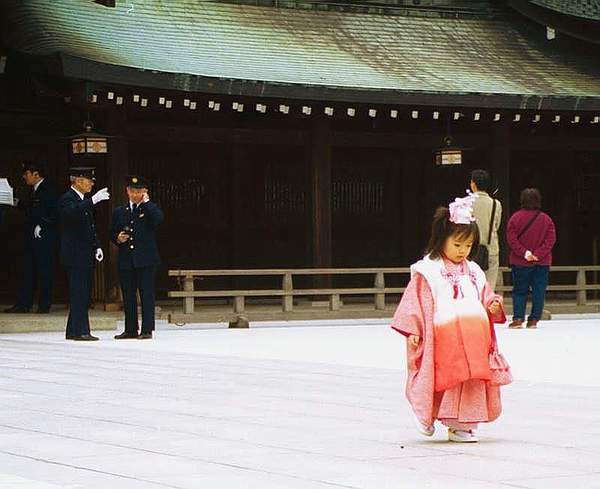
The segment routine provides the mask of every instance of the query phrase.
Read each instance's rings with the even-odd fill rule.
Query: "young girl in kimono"
[[[501,296],[494,294],[486,282],[484,273],[478,265],[470,260],[476,255],[479,242],[478,228],[472,216],[473,195],[463,198],[458,198],[447,208],[439,208],[434,215],[431,237],[424,258],[411,266],[411,279],[393,317],[392,328],[407,337],[408,375],[406,393],[415,415],[418,429],[423,435],[432,436],[435,430],[434,421],[438,420],[448,428],[449,442],[477,442],[476,430],[479,422],[491,422],[501,414],[500,387],[490,384],[489,352],[492,345],[491,329],[494,323],[505,322]]]

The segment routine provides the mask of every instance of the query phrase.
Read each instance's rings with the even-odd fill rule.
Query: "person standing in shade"
[[[476,169],[472,171],[470,185],[471,190],[477,197],[473,205],[473,215],[476,220],[480,235],[481,245],[486,246],[488,253],[488,267],[484,271],[487,281],[490,286],[492,291],[494,291],[497,283],[499,268],[499,247],[498,230],[500,226],[502,217],[502,205],[498,200],[491,197],[488,193],[490,189],[491,180],[488,172],[481,169]]]
[[[18,207],[25,210],[25,252],[21,277],[21,282],[16,304],[3,312],[10,313],[28,313],[32,308],[35,290],[38,289],[38,304],[37,313],[48,313],[52,303],[53,270],[58,234],[58,195],[53,185],[44,177],[44,173],[40,164],[32,162],[23,163],[22,169],[24,182],[32,188],[32,195],[26,203],[20,202]]]
[[[69,303],[70,307],[66,330],[66,339],[78,341],[97,341],[97,337],[91,335],[88,310],[90,301],[92,283],[95,261],[103,261],[103,253],[96,234],[93,211],[93,206],[110,198],[107,188],[101,189],[90,198],[85,198],[86,194],[90,193],[95,183],[94,168],[84,167],[70,168],[70,176],[71,188],[59,199],[59,212],[62,225],[62,232],[60,248],[60,259],[67,272],[69,285]]]
[[[507,239],[510,249],[509,261],[511,266],[513,285],[513,318],[508,328],[514,329],[523,328],[527,299],[530,289],[532,294],[532,308],[526,324],[527,328],[537,328],[538,323],[542,316],[548,279],[549,269],[552,263],[552,250],[556,240],[556,232],[554,223],[550,216],[541,211],[541,194],[537,188],[526,188],[521,193],[520,200],[521,208],[510,217],[507,227]]]
[[[112,242],[118,246],[118,266],[120,283],[124,302],[125,324],[124,332],[115,336],[115,339],[151,339],[155,328],[155,273],[160,261],[156,239],[156,230],[165,217],[158,205],[150,201],[147,181],[139,176],[129,176],[127,182],[128,204],[115,209],[112,216],[111,235]],[[138,336],[137,291],[141,296],[142,318],[141,332]]]

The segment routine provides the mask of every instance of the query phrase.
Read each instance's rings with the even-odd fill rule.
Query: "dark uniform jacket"
[[[111,230],[111,241],[119,247],[118,264],[119,269],[130,269],[160,265],[160,258],[156,241],[156,228],[164,219],[163,213],[157,204],[150,202],[140,204],[133,213],[129,205],[116,208],[113,212]],[[118,243],[116,236],[127,227],[130,228],[130,240],[124,243]]]
[[[81,199],[73,189],[69,189],[59,200],[59,211],[62,228],[60,248],[60,255],[61,263],[67,267],[93,267],[95,263],[95,252],[100,246],[97,236],[92,208],[93,204],[90,198]]]
[[[43,245],[53,246],[58,236],[58,195],[55,189],[51,183],[44,179],[33,193],[30,201],[24,203],[27,242]],[[34,238],[34,229],[38,224],[41,228],[41,238]]]

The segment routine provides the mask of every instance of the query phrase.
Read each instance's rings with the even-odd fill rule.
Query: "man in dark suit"
[[[115,209],[112,216],[111,239],[119,248],[118,257],[119,276],[124,303],[125,321],[125,331],[114,338],[116,339],[151,339],[155,326],[155,273],[160,261],[156,239],[156,228],[164,219],[163,213],[157,204],[151,202],[148,193],[148,183],[141,176],[129,176],[127,182],[127,193],[129,200],[127,204]],[[141,334],[138,334],[137,295],[139,289],[142,307],[142,319]]]
[[[27,185],[32,187],[32,195],[28,201],[19,203],[18,207],[25,211],[25,253],[20,287],[16,304],[4,312],[11,313],[26,313],[30,311],[33,304],[34,293],[39,281],[38,313],[49,313],[52,301],[53,266],[58,236],[58,195],[53,185],[45,178],[41,165],[31,162],[23,164],[23,179]]]
[[[60,250],[60,259],[67,272],[69,284],[69,297],[70,307],[65,338],[78,341],[94,341],[99,339],[90,334],[89,316],[88,314],[95,261],[101,262],[104,256],[96,234],[93,212],[93,206],[104,200],[108,200],[110,196],[106,187],[101,189],[90,198],[85,197],[92,189],[94,185],[94,168],[70,168],[70,175],[71,187],[59,200],[59,210],[62,227]]]

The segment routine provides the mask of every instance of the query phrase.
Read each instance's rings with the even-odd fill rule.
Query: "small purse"
[[[489,355],[489,364],[491,372],[490,384],[494,386],[500,386],[512,383],[513,379],[510,366],[505,358],[498,350],[498,348],[494,325],[490,324],[492,340],[492,346]]]
[[[509,385],[513,380],[513,379],[509,364],[501,353],[494,349],[489,355],[489,362],[491,373],[490,384],[496,386]]]

